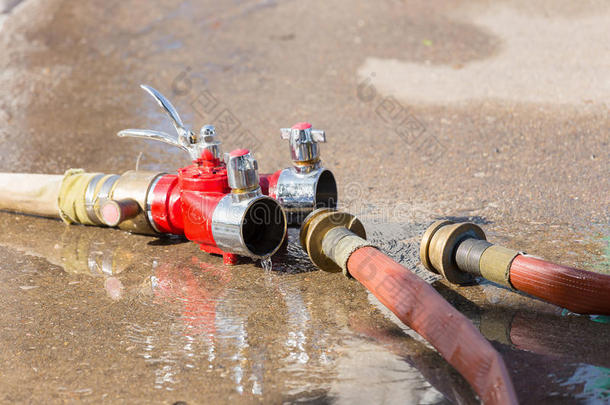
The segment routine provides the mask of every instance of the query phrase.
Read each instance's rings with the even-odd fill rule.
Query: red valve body
[[[212,217],[214,210],[222,198],[231,192],[228,182],[226,166],[218,159],[204,155],[189,166],[179,169],[177,175],[171,174],[163,175],[156,183],[151,191],[152,195],[150,213],[155,226],[160,232],[181,235],[198,244],[202,250],[210,253],[223,255],[225,264],[234,264],[237,260],[237,255],[223,251],[219,248],[214,240],[212,230]]]
[[[277,195],[276,193],[277,187],[277,183],[282,170],[278,170],[277,172],[270,174],[263,174],[259,175],[260,181],[261,192],[265,195],[267,195],[272,198],[277,199]]]

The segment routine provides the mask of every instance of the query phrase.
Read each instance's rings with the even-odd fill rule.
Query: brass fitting
[[[149,192],[154,186],[156,179],[160,177],[163,173],[144,171],[140,171],[130,170],[121,175],[114,185],[108,199],[117,201],[124,200],[133,200],[137,202],[140,209],[136,215],[121,222],[118,226],[120,229],[135,233],[153,235],[158,233],[151,224],[152,220],[148,217],[149,209],[148,201]]]
[[[510,282],[510,267],[515,257],[520,254],[520,252],[497,245],[492,245],[482,253],[479,264],[481,276],[493,282],[513,288]]]
[[[420,247],[420,257],[423,265],[429,270],[443,276],[450,282],[456,284],[463,284],[471,282],[474,276],[479,275],[496,283],[511,287],[509,279],[509,269],[513,260],[520,252],[489,243],[482,229],[473,223],[454,223],[450,221],[437,221],[430,226],[423,235]]]
[[[423,265],[430,271],[440,274],[452,283],[461,284],[471,282],[473,278],[472,275],[458,268],[455,258],[455,252],[458,245],[466,239],[472,238],[486,240],[485,235],[481,228],[474,224],[470,223],[454,223],[451,221],[437,221],[430,226],[423,235],[420,247],[420,257]]]
[[[362,223],[353,215],[328,208],[320,208],[310,213],[303,222],[300,232],[300,241],[303,248],[316,266],[325,271],[334,272],[342,271],[346,276],[350,275],[347,269],[347,262],[351,254],[358,249],[365,246],[373,246],[366,241],[366,232]]]
[[[157,234],[156,230],[152,226],[147,214],[149,206],[147,200],[148,192],[162,173],[142,171],[128,171],[121,175],[106,175],[98,173],[87,173],[80,169],[69,169],[64,176],[58,196],[58,204],[60,217],[67,223],[79,223],[89,225],[100,225],[117,226],[121,229],[140,234]],[[110,209],[113,205],[117,211],[116,220],[108,222],[101,211],[103,205]]]

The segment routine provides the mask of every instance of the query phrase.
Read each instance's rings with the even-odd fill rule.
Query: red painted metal
[[[292,129],[304,130],[307,129],[312,128],[312,124],[311,124],[307,122],[300,122],[292,126]]]
[[[235,157],[243,156],[251,152],[247,149],[237,149],[230,152],[230,156]]]
[[[513,261],[510,268],[510,282],[514,288],[577,313],[584,314],[610,315],[610,276],[551,263],[541,259],[525,255],[518,255]]]
[[[261,192],[265,195],[267,195],[272,198],[277,199],[276,195],[277,184],[280,174],[282,170],[276,172],[271,174],[263,174],[259,175],[260,181]]]
[[[228,186],[227,170],[225,164],[204,151],[201,158],[194,161],[192,165],[179,169],[177,175],[169,174],[161,177],[152,190],[151,207],[151,214],[155,227],[161,232],[182,235],[199,245],[201,249],[209,253],[222,254],[225,264],[235,264],[237,260],[237,255],[225,252],[218,248],[213,238],[212,229],[212,215],[219,201],[232,190]],[[237,150],[232,153],[240,153],[245,150]]]
[[[151,212],[157,230],[163,233],[179,234],[183,234],[184,225],[182,218],[182,209],[178,184],[180,178],[176,175],[168,174],[162,176],[158,181],[152,191]]]
[[[436,348],[440,354],[464,376],[485,404],[517,404],[517,398],[508,372],[501,356],[479,332],[468,319],[446,301],[427,283],[413,273],[373,247],[364,247],[357,250],[350,256],[347,266],[349,273],[370,291],[403,322],[417,332]]]

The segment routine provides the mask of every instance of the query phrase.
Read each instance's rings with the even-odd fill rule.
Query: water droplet
[[[261,265],[265,271],[270,271],[272,270],[272,262],[270,257],[267,257],[261,260]]]

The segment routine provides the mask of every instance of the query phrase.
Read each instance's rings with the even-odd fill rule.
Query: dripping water
[[[272,270],[272,262],[270,257],[267,257],[261,260],[261,265],[265,271],[270,271]]]

